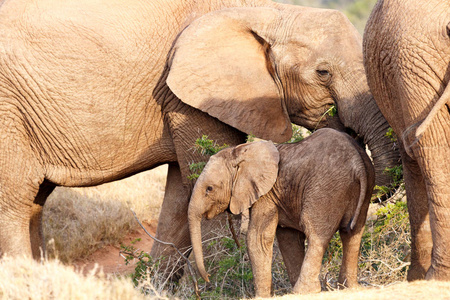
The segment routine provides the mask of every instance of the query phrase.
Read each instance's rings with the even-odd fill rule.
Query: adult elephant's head
[[[312,129],[323,127],[331,120],[326,111],[335,104],[338,112],[337,126],[349,128],[362,137],[371,150],[377,172],[377,184],[382,185],[390,182],[383,170],[398,164],[399,155],[392,142],[385,135],[388,125],[375,103],[367,85],[362,56],[361,37],[354,27],[343,14],[337,11],[283,5],[278,8],[235,8],[212,12],[196,20],[186,27],[175,42],[170,57],[167,84],[180,100],[240,130],[274,142],[286,142],[292,135],[291,122]]]

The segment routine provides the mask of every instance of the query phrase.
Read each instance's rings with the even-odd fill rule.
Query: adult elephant
[[[388,127],[369,92],[362,62],[361,38],[343,14],[335,11],[289,6],[262,0],[173,1],[65,0],[5,0],[0,7],[0,164],[0,248],[3,253],[38,256],[42,238],[40,228],[43,203],[55,186],[89,186],[119,179],[164,163],[169,163],[167,185],[156,236],[182,248],[190,245],[187,217],[187,207],[193,183],[186,178],[189,173],[188,164],[203,159],[191,149],[196,139],[204,133],[219,143],[234,145],[244,142],[246,132],[277,142],[284,142],[291,137],[291,121],[311,129],[325,125],[327,117],[323,115],[333,103],[338,106],[339,122],[362,136],[371,149],[381,182],[383,169],[396,163],[397,156],[392,144],[384,135]],[[154,256],[171,253],[158,245],[151,250]]]
[[[378,105],[399,138],[412,234],[412,260],[408,275],[409,280],[426,278],[450,280],[450,185],[450,88],[448,84],[450,77],[449,67],[450,57],[450,3],[446,1],[431,0],[427,1],[416,1],[380,0],[376,5],[366,26],[364,45],[364,56],[369,85]]]

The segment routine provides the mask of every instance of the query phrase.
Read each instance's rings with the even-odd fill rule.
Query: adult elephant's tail
[[[450,84],[449,86],[448,84],[443,93],[436,103],[435,104],[427,116],[417,129],[415,135],[416,139],[418,140],[426,130],[437,114],[445,105],[449,105],[450,103]]]

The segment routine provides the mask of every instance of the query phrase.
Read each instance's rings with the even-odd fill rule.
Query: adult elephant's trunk
[[[366,117],[367,122],[362,122],[360,132],[364,139],[364,143],[368,145],[375,168],[376,180],[376,184],[380,186],[387,186],[393,183],[393,179],[391,175],[386,172],[386,169],[391,168],[400,164],[400,156],[398,146],[390,137],[386,136],[389,128],[389,125],[380,111],[373,98],[374,97],[370,97],[369,102],[365,105],[373,112]]]
[[[189,225],[191,240],[194,256],[198,270],[203,279],[207,282],[209,282],[209,275],[206,271],[204,266],[202,245],[201,223],[203,212],[196,203],[194,196],[189,205],[188,215]]]
[[[383,186],[387,186],[393,183],[393,179],[386,171],[387,168],[391,168],[400,164],[400,156],[397,143],[386,135],[390,126],[389,125],[376,104],[372,95],[369,90],[363,69],[362,71],[352,73],[347,81],[347,86],[353,87],[348,94],[337,101],[339,119],[343,122],[344,126],[350,128],[360,136],[371,152],[371,156],[374,164],[376,176],[376,185]]]

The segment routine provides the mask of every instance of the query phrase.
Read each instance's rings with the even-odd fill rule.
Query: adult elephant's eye
[[[317,74],[322,77],[327,77],[332,75],[326,70],[318,69],[317,71],[316,69]]]
[[[328,70],[319,68],[319,69],[316,70],[316,72],[320,81],[327,85],[330,84],[332,75]]]

